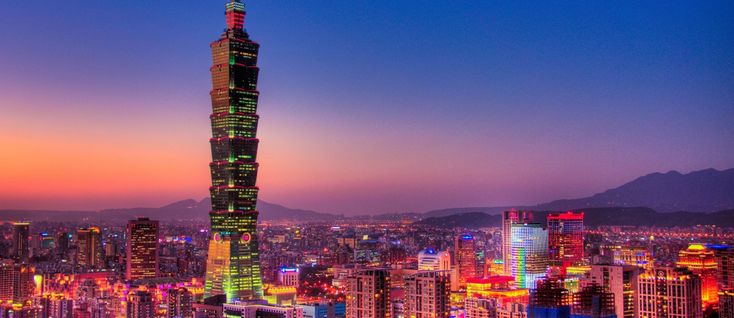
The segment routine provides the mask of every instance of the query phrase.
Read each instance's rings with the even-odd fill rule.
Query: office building
[[[690,271],[683,268],[659,267],[651,267],[638,276],[637,283],[634,288],[636,295],[635,317],[658,318],[702,318],[701,279]]]
[[[642,270],[639,267],[630,265],[592,265],[587,277],[581,281],[583,286],[596,285],[601,286],[604,290],[613,293],[614,299],[615,315],[619,318],[634,318],[635,310],[635,292],[633,288],[636,284],[637,277]]]
[[[153,318],[155,311],[153,297],[151,293],[147,291],[141,290],[131,291],[127,298],[126,318]]]
[[[405,287],[404,316],[413,318],[448,318],[450,313],[450,279],[448,271],[419,271],[418,273],[405,277]]]
[[[477,276],[477,266],[475,247],[475,238],[469,234],[463,234],[457,236],[454,243],[455,267],[459,286],[462,287],[466,286],[466,279]]]
[[[366,269],[356,271],[348,278],[346,296],[346,310],[348,318],[392,318],[391,312],[390,289],[390,282],[389,271],[382,269]]]
[[[259,93],[257,89],[258,68],[257,63],[259,44],[252,41],[244,28],[246,6],[238,0],[233,0],[225,5],[227,28],[220,38],[210,44],[213,62],[210,69],[212,80],[211,100],[212,104],[211,125],[213,135],[210,140],[212,159],[210,166],[212,182],[210,189],[212,208],[210,215],[211,227],[206,268],[205,298],[224,294],[229,303],[237,300],[260,299],[263,295],[256,227],[258,212],[256,208],[258,190],[256,183],[258,164],[256,160],[258,141],[256,134],[258,121],[257,108]]]
[[[546,230],[538,223],[525,223],[521,224],[512,224],[511,229],[511,238],[510,262],[511,276],[515,277],[516,284],[518,288],[533,288],[537,280],[546,275],[548,264],[548,235]]]
[[[513,209],[513,210],[503,212],[502,227],[502,250],[504,269],[504,276],[512,276],[511,261],[512,256],[511,245],[511,230],[513,224],[523,224],[532,222],[532,211],[518,211]]]
[[[584,223],[584,212],[574,213],[570,211],[569,212],[556,214],[552,213],[547,216],[548,245],[549,251],[549,265],[560,267],[565,270],[568,266],[578,265],[582,263],[584,259],[584,243],[583,239]]]
[[[30,235],[29,229],[30,227],[30,223],[24,222],[17,222],[13,224],[12,257],[17,261],[27,261],[30,255],[29,237]]]
[[[188,289],[181,287],[183,288],[173,288],[168,290],[167,301],[167,317],[172,318],[189,318],[193,317],[193,310],[192,306],[193,300],[193,295]]]
[[[102,259],[102,241],[101,232],[98,227],[90,227],[88,228],[82,228],[77,230],[76,235],[76,242],[77,250],[76,257],[77,265],[84,268],[101,268],[103,264]]]
[[[681,250],[678,254],[677,266],[687,268],[693,273],[701,277],[701,295],[704,306],[718,304],[717,269],[717,264],[715,252],[701,244],[690,244],[687,249]]]
[[[129,221],[126,230],[126,274],[125,278],[130,281],[139,279],[154,278],[159,277],[159,253],[158,249],[159,243],[159,222],[145,218],[137,218],[139,219]]]

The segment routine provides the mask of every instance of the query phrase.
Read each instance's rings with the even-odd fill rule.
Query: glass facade
[[[238,0],[234,0],[226,4],[227,28],[220,38],[211,44],[213,64],[211,68],[212,84],[211,98],[212,104],[211,126],[213,135],[210,141],[212,156],[210,167],[212,182],[210,193],[212,201],[211,222],[211,234],[208,253],[205,290],[205,297],[225,294],[228,302],[240,300],[259,299],[263,296],[256,229],[258,214],[256,207],[258,190],[256,183],[258,165],[256,161],[258,141],[256,134],[259,117],[256,113],[259,93],[257,89],[258,70],[257,61],[259,45],[251,40],[244,29],[245,12],[244,5]]]

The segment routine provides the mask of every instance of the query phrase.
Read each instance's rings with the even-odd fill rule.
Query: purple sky
[[[449,207],[524,204],[591,195],[653,171],[734,168],[734,1],[673,1],[663,4],[627,2],[493,3],[470,1],[254,1],[248,2],[247,30],[261,44],[259,184],[263,200],[294,207],[346,214],[417,211]],[[0,184],[0,208],[87,209],[161,205],[180,199],[206,197],[209,184],[209,45],[224,28],[223,2],[103,1],[42,2],[16,1],[0,4]]]

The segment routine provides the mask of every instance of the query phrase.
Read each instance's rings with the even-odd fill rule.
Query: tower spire
[[[227,22],[227,26],[228,30],[243,30],[246,11],[245,13],[245,5],[239,0],[232,0],[225,5],[226,10],[225,13]]]

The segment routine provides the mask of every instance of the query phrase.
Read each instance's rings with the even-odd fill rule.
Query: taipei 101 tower
[[[206,268],[205,297],[225,294],[227,302],[263,298],[256,227],[258,212],[256,208],[258,190],[256,183],[258,165],[256,158],[258,143],[256,136],[258,117],[256,113],[259,93],[257,89],[258,72],[257,61],[259,45],[251,40],[244,29],[245,9],[240,0],[233,0],[225,5],[227,28],[211,46],[213,64],[211,68],[212,83],[211,98],[213,110],[211,116],[212,136],[210,140],[212,159],[210,166],[212,182],[210,189],[212,208],[210,213],[211,229]]]

